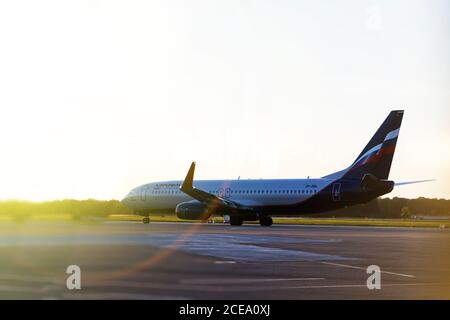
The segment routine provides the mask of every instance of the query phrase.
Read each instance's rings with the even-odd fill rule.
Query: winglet
[[[188,172],[184,181],[180,188],[181,191],[185,192],[193,189],[193,180],[195,168],[195,162],[192,162]]]

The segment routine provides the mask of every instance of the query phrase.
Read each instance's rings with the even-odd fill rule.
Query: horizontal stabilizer
[[[421,180],[413,181],[399,182],[395,183],[395,186],[407,185],[411,184],[422,183],[426,182],[437,181],[434,179],[430,179],[426,180]]]

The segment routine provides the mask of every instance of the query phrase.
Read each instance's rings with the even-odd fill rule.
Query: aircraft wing
[[[423,180],[411,181],[401,182],[397,182],[396,181],[395,186],[407,185],[411,184],[420,183],[426,182],[435,181],[434,179],[429,179],[427,180]]]
[[[188,172],[184,181],[180,188],[181,191],[195,199],[201,202],[208,203],[208,204],[212,203],[234,210],[247,210],[251,208],[233,201],[228,200],[210,193],[204,191],[196,188],[193,185],[193,180],[195,168],[195,162],[192,162]]]

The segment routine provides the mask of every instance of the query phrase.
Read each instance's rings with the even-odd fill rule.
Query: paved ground
[[[78,223],[53,223],[36,222],[22,224],[0,223],[0,298],[79,299],[280,299],[450,299],[450,231],[436,229],[297,226],[276,225],[266,228],[255,225],[238,227],[216,224],[196,224],[156,223],[148,225],[124,222],[108,222],[92,224]],[[78,265],[81,269],[81,290],[67,290],[66,285],[66,269],[68,265]],[[374,264],[381,268],[381,290],[368,290],[366,284],[367,277],[366,268]]]

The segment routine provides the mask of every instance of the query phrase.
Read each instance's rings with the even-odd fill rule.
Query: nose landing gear
[[[149,224],[150,222],[150,221],[149,217],[144,217],[142,221],[143,221],[144,224]]]

